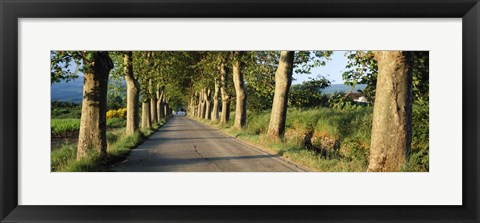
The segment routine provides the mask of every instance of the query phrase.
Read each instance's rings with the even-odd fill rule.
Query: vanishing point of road
[[[157,131],[148,138],[144,143],[133,149],[125,161],[114,166],[112,170],[122,172],[281,172],[306,171],[293,164],[284,160],[276,155],[272,155],[245,143],[233,137],[225,135],[218,130],[182,116],[174,116]]]

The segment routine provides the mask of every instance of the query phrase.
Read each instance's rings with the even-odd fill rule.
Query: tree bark
[[[387,172],[400,171],[407,165],[409,155],[412,137],[412,88],[413,66],[413,52],[405,51],[378,51],[373,54],[378,64],[378,71],[373,116],[371,139],[369,165],[367,171],[383,171]]]
[[[83,59],[84,69],[84,82],[81,119],[79,137],[77,148],[77,160],[87,156],[92,151],[96,151],[101,157],[105,155],[107,146],[106,139],[106,107],[108,80],[109,72],[113,67],[113,63],[108,54],[108,52],[85,52]]]
[[[140,86],[138,80],[134,77],[133,68],[133,59],[131,50],[124,53],[125,75],[126,86],[127,90],[127,110],[126,135],[128,136],[132,135],[139,130],[139,98]]]
[[[219,98],[220,84],[219,85],[218,80],[216,77],[215,82],[214,90],[213,101],[213,106],[212,110],[211,119],[213,121],[218,121],[219,115],[218,113],[219,109],[219,101],[218,96]]]
[[[150,108],[150,103],[148,100],[142,103],[142,128],[145,129],[151,129],[152,125],[151,121]]]
[[[228,77],[226,73],[225,62],[222,62],[220,66],[221,84],[220,88],[221,92],[222,104],[222,110],[220,118],[220,123],[226,124],[229,120],[229,96],[227,90],[228,81]]]
[[[158,121],[160,122],[161,120],[165,118],[165,112],[164,114],[163,104],[164,92],[162,88],[159,88],[159,90],[157,94],[158,95],[157,106]]]
[[[157,105],[157,100],[156,95],[155,95],[157,91],[155,90],[153,84],[153,82],[150,78],[149,82],[150,92],[150,113],[152,126],[154,123],[158,123],[157,116],[157,109],[156,111]]]
[[[283,137],[285,130],[285,126],[287,111],[287,105],[289,89],[292,81],[293,66],[294,56],[294,51],[282,51],[280,55],[280,59],[279,64],[277,70],[275,74],[275,85],[274,100],[273,100],[271,116],[268,131],[268,135],[273,138]]]
[[[210,99],[211,91],[210,89],[206,89],[204,94],[205,108],[205,115],[204,119],[210,120],[211,116],[211,103]]]
[[[244,127],[246,123],[246,111],[247,95],[244,84],[244,77],[241,71],[241,64],[240,60],[241,52],[235,50],[234,54],[233,69],[233,80],[235,88],[236,96],[236,101],[235,118],[234,127],[240,129]]]
[[[206,99],[207,101],[206,96],[206,90],[207,92],[206,88],[203,88],[201,92],[200,91],[202,101],[201,101],[200,105],[201,103],[201,107],[200,118],[202,119],[206,119],[206,105],[207,107]]]

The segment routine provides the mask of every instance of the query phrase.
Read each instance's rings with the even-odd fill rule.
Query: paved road
[[[175,116],[170,120],[147,140],[143,144],[132,150],[126,161],[122,162],[113,168],[114,171],[129,172],[279,172],[304,171],[295,166],[273,155],[264,152],[250,146],[232,137],[224,135],[217,130],[185,117],[179,116]]]

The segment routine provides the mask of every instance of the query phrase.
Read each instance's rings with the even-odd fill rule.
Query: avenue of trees
[[[82,71],[84,80],[81,122],[76,159],[82,159],[93,151],[97,152],[100,157],[106,154],[106,119],[109,76],[116,75],[124,79],[126,95],[127,119],[125,134],[132,135],[144,128],[151,128],[156,123],[170,115],[174,111],[185,110],[190,117],[214,121],[220,124],[227,124],[230,119],[230,111],[234,111],[233,127],[239,129],[246,127],[248,114],[257,110],[271,110],[267,136],[273,140],[281,140],[285,133],[288,107],[314,106],[322,101],[319,91],[331,83],[324,77],[320,76],[305,83],[301,86],[292,86],[292,73],[310,73],[313,67],[324,66],[330,59],[332,51],[148,51],[117,51],[113,52],[91,51],[51,51],[51,73],[52,83],[77,78],[77,73]],[[367,171],[400,171],[408,162],[412,140],[412,102],[416,100],[428,102],[428,52],[392,51],[352,51],[347,53],[348,61],[347,70],[343,75],[345,83],[353,87],[357,84],[366,84],[363,94],[368,98],[368,104],[373,107],[373,117],[368,167]]]

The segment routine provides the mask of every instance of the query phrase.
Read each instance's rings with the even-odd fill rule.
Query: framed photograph
[[[0,222],[253,222],[479,222],[478,90],[480,5],[477,0],[355,1],[332,0],[292,1],[134,1],[21,0],[17,1],[1,1],[0,105]]]

